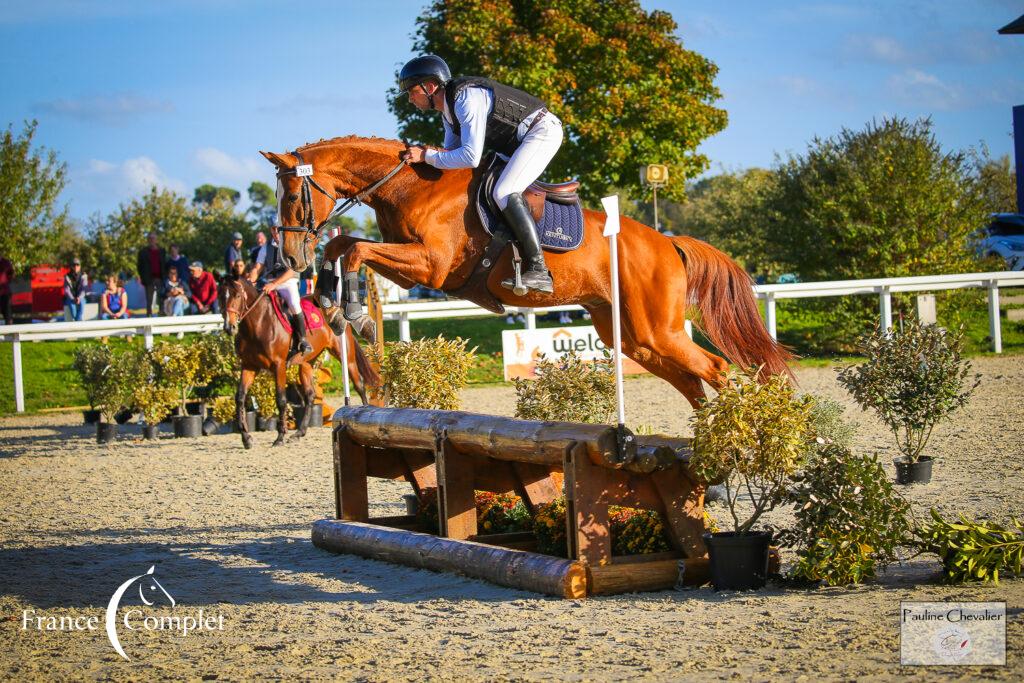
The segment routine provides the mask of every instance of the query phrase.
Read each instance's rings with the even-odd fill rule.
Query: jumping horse
[[[545,254],[555,285],[553,294],[530,292],[521,295],[501,287],[500,282],[513,274],[511,250],[506,249],[486,276],[486,287],[467,287],[490,240],[475,210],[475,194],[484,173],[481,169],[438,170],[426,164],[405,165],[400,158],[407,145],[399,141],[351,136],[312,143],[287,154],[260,152],[277,167],[279,207],[284,254],[293,269],[300,272],[314,262],[314,251],[328,217],[362,201],[374,210],[383,241],[378,242],[347,236],[334,237],[324,248],[324,263],[343,256],[344,283],[348,289],[364,263],[405,289],[418,284],[453,293],[497,312],[505,305],[531,307],[576,304],[586,308],[603,343],[612,346],[612,314],[608,240],[602,236],[604,213],[585,209],[583,243],[574,251]],[[768,334],[759,313],[748,274],[725,254],[706,243],[690,237],[669,237],[628,217],[621,217],[618,240],[623,351],[647,370],[669,382],[696,407],[705,394],[701,381],[720,388],[729,363],[693,342],[683,329],[688,309],[694,304],[700,318],[693,322],[728,359],[743,368],[763,366],[762,375],[787,373],[791,354]],[[360,334],[367,337],[373,330],[364,314],[353,322]]]
[[[245,449],[251,448],[252,440],[245,417],[245,399],[258,371],[269,370],[275,379],[278,416],[276,446],[283,444],[286,431],[286,374],[289,363],[298,364],[301,390],[299,394],[304,406],[303,416],[292,438],[297,439],[305,435],[309,423],[315,388],[312,363],[325,350],[341,362],[341,340],[327,324],[307,331],[307,338],[313,351],[299,358],[291,353],[292,336],[276,316],[269,298],[258,293],[255,287],[245,278],[223,282],[221,288],[224,331],[233,336],[242,370],[236,396],[236,416]],[[355,339],[350,326],[346,326],[345,339],[347,345],[347,370],[363,404],[368,404],[366,386],[378,386],[381,381],[378,374]]]

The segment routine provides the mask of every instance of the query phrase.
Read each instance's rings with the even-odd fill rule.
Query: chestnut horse
[[[242,367],[236,398],[236,416],[245,449],[251,448],[252,440],[245,417],[245,399],[258,371],[269,370],[275,379],[278,414],[278,436],[272,445],[277,446],[283,443],[286,430],[286,373],[291,351],[291,335],[278,320],[268,297],[260,295],[246,278],[222,282],[220,295],[223,306],[224,330],[235,338],[235,348]],[[305,435],[309,423],[314,394],[312,363],[325,349],[341,362],[341,341],[328,325],[308,331],[307,338],[313,350],[298,362],[301,389],[300,394],[305,409],[293,439],[298,439]],[[366,386],[379,386],[379,376],[354,338],[351,327],[347,326],[345,336],[347,344],[348,372],[363,403],[367,404]]]
[[[343,255],[345,274],[357,273],[364,263],[404,288],[417,284],[452,292],[466,283],[490,240],[477,216],[474,197],[483,172],[479,169],[439,170],[425,164],[400,166],[400,156],[407,146],[399,141],[349,136],[310,144],[288,154],[261,152],[278,170],[279,219],[284,227],[283,252],[295,271],[305,270],[313,260],[321,229],[341,197],[361,201],[374,208],[383,243],[339,235],[325,246],[326,262]],[[689,237],[668,237],[630,218],[622,216],[618,244],[623,351],[650,372],[668,381],[696,407],[705,394],[701,380],[719,388],[729,363],[693,342],[683,329],[689,303],[695,304],[699,313],[698,327],[732,362],[744,368],[763,365],[765,374],[791,373],[786,362],[792,355],[769,336],[759,313],[750,278],[739,265],[713,246]],[[575,251],[545,254],[554,283],[554,294],[531,292],[519,296],[499,284],[513,273],[511,251],[507,248],[487,278],[487,292],[458,293],[462,297],[493,309],[493,297],[505,305],[530,307],[577,304],[587,309],[604,344],[612,346],[612,314],[608,240],[601,235],[606,214],[586,209],[584,242]],[[354,323],[360,332],[365,320]]]

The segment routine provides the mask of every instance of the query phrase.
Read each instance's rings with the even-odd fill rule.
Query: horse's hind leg
[[[284,443],[287,426],[287,403],[286,390],[287,384],[286,367],[286,363],[282,361],[276,364],[273,370],[275,379],[276,395],[276,403],[278,410],[278,421],[277,428],[278,436],[271,446],[278,446]]]
[[[246,418],[246,412],[245,403],[248,391],[254,381],[255,373],[253,370],[244,369],[241,371],[239,384],[236,393],[236,420],[245,450],[252,448],[252,438],[248,430],[248,422]]]
[[[299,366],[299,376],[301,389],[300,394],[303,401],[303,418],[297,426],[296,432],[291,438],[291,440],[297,440],[305,436],[311,417],[311,411],[314,404],[313,371],[311,365],[307,363],[304,363]]]

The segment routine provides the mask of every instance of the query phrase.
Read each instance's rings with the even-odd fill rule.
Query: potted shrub
[[[116,437],[118,423],[116,419],[119,413],[130,408],[137,386],[144,381],[145,374],[138,361],[139,354],[130,348],[120,354],[112,355],[105,369],[100,372],[96,386],[96,398],[100,404],[100,420],[97,424],[97,443],[111,443]]]
[[[871,408],[892,431],[901,457],[894,460],[899,484],[930,482],[933,458],[923,453],[934,427],[966,403],[979,382],[976,374],[974,384],[969,386],[970,362],[962,358],[963,332],[951,333],[935,325],[924,325],[915,320],[908,323],[903,330],[882,331],[878,329],[858,340],[859,350],[867,357],[864,363],[847,367],[841,371],[838,378],[864,410]]]
[[[256,420],[256,431],[277,431],[278,413],[276,387],[274,379],[269,372],[259,372],[250,388],[249,394],[255,402],[257,411]],[[286,406],[286,419],[290,407]]]
[[[111,361],[112,354],[109,346],[105,344],[88,344],[77,347],[74,354],[74,366],[79,375],[91,409],[82,412],[85,424],[93,424],[99,421],[100,416],[98,392],[105,373]]]
[[[752,530],[758,519],[781,501],[791,474],[799,468],[808,453],[808,443],[813,437],[810,415],[812,404],[810,400],[797,398],[787,378],[778,374],[760,382],[755,373],[740,375],[732,373],[714,400],[706,401],[696,410],[691,465],[697,475],[706,481],[725,481],[725,500],[733,521],[733,531],[705,533],[704,539],[708,547],[712,582],[717,590],[745,590],[763,587],[767,578],[771,532]],[[753,510],[742,510],[739,504],[740,495],[745,493]]]
[[[537,362],[535,371],[536,379],[529,380],[518,378],[513,379],[517,400],[515,414],[519,419],[607,424],[614,420],[616,408],[615,381],[614,369],[610,355],[606,352],[604,358],[591,361],[583,360],[574,350],[560,358],[550,359],[542,356]]]
[[[186,437],[197,437],[201,436],[202,416],[198,414],[189,414],[188,401],[193,395],[196,387],[205,383],[205,372],[202,366],[201,355],[194,349],[187,345],[164,341],[155,346],[152,353],[153,360],[158,370],[158,382],[164,386],[173,387],[175,391],[178,414],[172,418],[175,436],[179,438]]]
[[[838,444],[821,445],[806,468],[794,476],[787,500],[794,508],[795,525],[781,532],[778,539],[781,546],[796,548],[798,559],[789,572],[798,581],[821,582],[829,586],[855,584],[876,575],[876,568],[898,559],[896,551],[905,541],[910,528],[909,518],[910,506],[895,490],[875,456],[859,455]]]

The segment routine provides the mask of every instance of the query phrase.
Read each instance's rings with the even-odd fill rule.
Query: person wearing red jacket
[[[193,261],[190,266],[190,275],[189,286],[191,293],[190,298],[191,312],[195,314],[219,313],[217,298],[217,286],[213,275],[205,270],[201,261]]]

